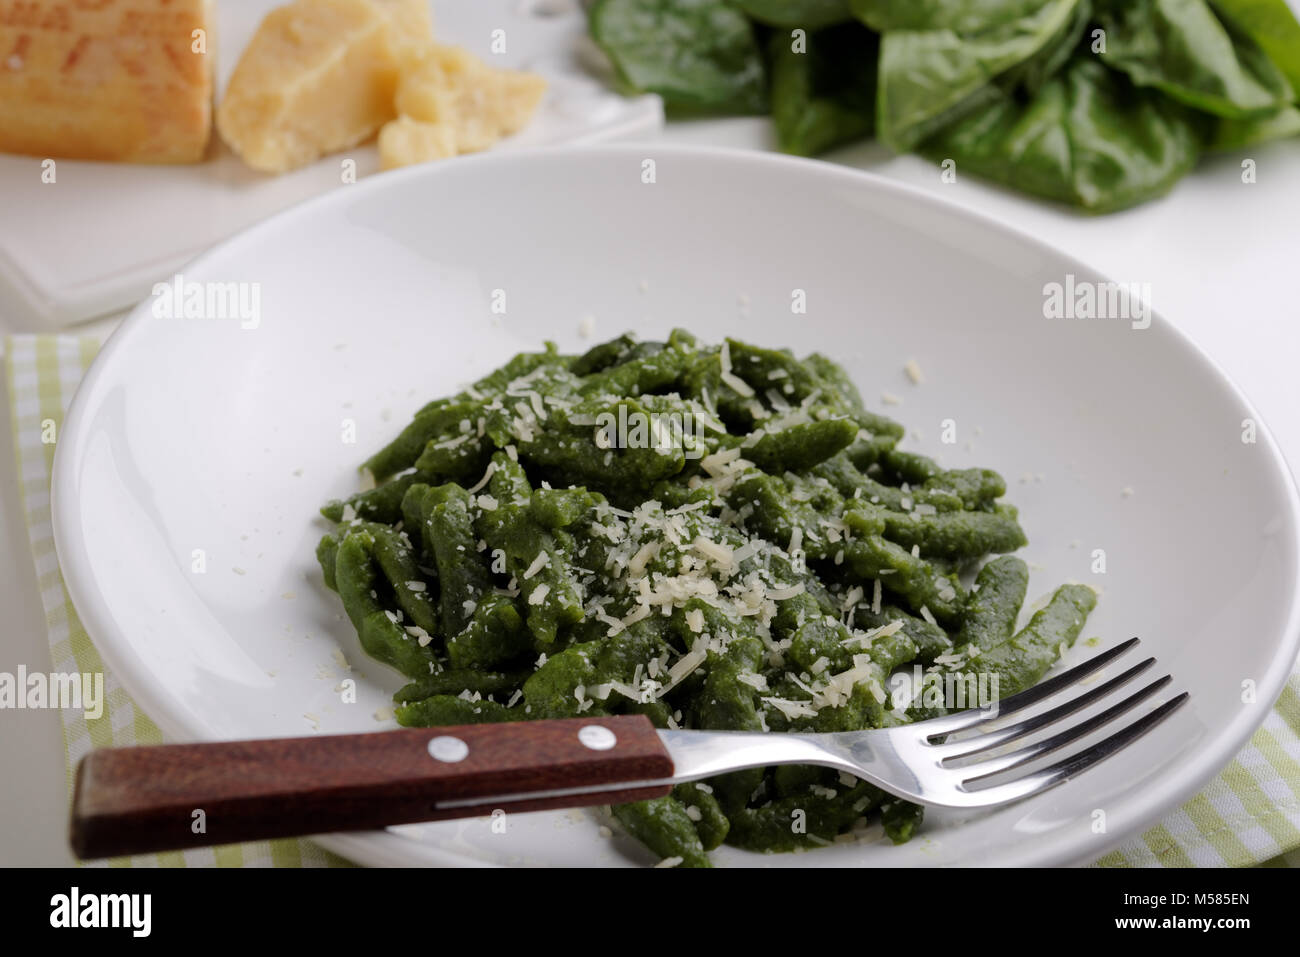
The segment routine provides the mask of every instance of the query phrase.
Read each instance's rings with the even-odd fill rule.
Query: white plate
[[[55,184],[43,184],[41,158],[0,154],[0,196],[4,196],[4,215],[0,217],[0,312],[11,324],[70,323],[129,307],[201,251],[280,210],[343,185],[341,160],[355,160],[357,178],[379,171],[378,156],[373,141],[280,177],[253,172],[214,133],[207,159],[198,165],[163,166],[57,161]],[[586,38],[586,21],[576,0],[436,0],[435,33],[441,41],[464,46],[496,66],[533,70],[547,77],[549,89],[529,126],[494,149],[594,142],[651,135],[663,128],[662,104],[656,96],[626,98],[612,92]],[[266,13],[287,0],[242,0],[217,5],[218,91],[223,90],[239,56]],[[504,30],[505,51],[492,52],[494,30]]]
[[[1101,279],[1039,242],[908,188],[824,164],[756,154],[624,146],[488,156],[379,177],[287,212],[222,245],[185,269],[187,280],[260,282],[262,317],[254,330],[232,320],[155,318],[146,301],[111,339],[79,391],[57,446],[53,513],[59,557],[78,612],[106,660],[145,710],[176,738],[211,739],[372,730],[400,676],[365,658],[314,562],[320,502],[355,490],[355,465],[394,434],[417,407],[547,337],[580,349],[579,320],[594,316],[598,338],[631,329],[652,338],[681,323],[711,341],[727,334],[831,354],[845,363],[871,403],[909,425],[908,443],[956,466],[981,464],[1003,471],[1030,539],[1031,600],[1066,580],[1090,581],[1104,592],[1086,633],[1108,644],[1136,634],[1192,697],[1190,704],[1132,749],[1038,800],[984,814],[930,813],[923,836],[900,848],[877,843],[765,858],[725,849],[714,857],[723,864],[1057,864],[1090,861],[1191,795],[1242,746],[1282,687],[1300,638],[1297,492],[1275,445],[1261,425],[1255,444],[1241,442],[1250,406],[1209,360],[1160,317],[1144,330],[1123,321],[1044,319],[1044,284]],[[480,819],[323,839],[327,846],[366,863],[535,862],[601,865],[645,859],[625,844],[602,839],[587,814],[514,815],[504,838]],[[355,669],[359,703],[339,703],[339,649]],[[920,363],[925,384],[912,385],[902,370],[909,357]],[[958,444],[940,443],[942,420],[955,420]],[[807,314],[791,315],[792,292],[805,290]],[[1094,549],[1105,549],[1107,574],[1093,574]],[[493,315],[494,290],[505,290],[507,313]],[[1256,703],[1243,704],[1242,682],[1254,682]],[[904,398],[902,407],[882,406],[883,391]],[[195,549],[206,556],[206,572],[192,572]],[[1095,833],[1095,810],[1105,811],[1106,832]]]

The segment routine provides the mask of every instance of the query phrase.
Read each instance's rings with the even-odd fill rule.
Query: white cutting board
[[[205,248],[286,207],[344,184],[341,160],[354,158],[358,179],[379,170],[374,144],[366,144],[286,175],[272,176],[249,170],[214,133],[206,162],[180,166],[151,166],[56,160],[54,183],[42,182],[42,158],[0,154],[0,314],[8,328],[36,328],[70,324],[125,308],[146,296],[155,282],[166,279]],[[496,66],[527,69],[546,75],[551,84],[535,118],[525,130],[496,147],[502,149],[607,140],[653,134],[663,126],[662,105],[656,96],[625,98],[611,91],[600,71],[600,60],[586,36],[586,20],[577,0],[437,0],[433,4],[438,39],[466,47]],[[218,90],[220,94],[250,36],[277,0],[226,0],[217,4]],[[492,54],[493,31],[505,30],[505,52]]]

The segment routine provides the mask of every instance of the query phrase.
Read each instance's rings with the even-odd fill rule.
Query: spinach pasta
[[[1019,632],[1015,627],[1029,584],[1026,564],[1011,554],[1026,542],[1000,476],[986,469],[953,470],[898,446],[903,427],[867,410],[847,374],[832,360],[728,341],[706,346],[679,329],[663,343],[620,337],[574,357],[553,348],[522,354],[455,396],[432,402],[364,465],[378,484],[321,510],[335,524],[316,550],[326,583],[338,593],[367,653],[411,679],[395,696],[398,723],[412,727],[640,712],[660,727],[817,733],[885,727],[941,714],[948,702],[888,693],[898,675],[992,675],[1002,696],[1034,684],[1077,637],[1096,597],[1087,586],[1062,585]],[[722,843],[764,851],[812,848],[852,837],[876,819],[896,843],[914,835],[922,809],[828,769],[796,766],[743,771],[675,788],[670,796],[613,809],[624,828],[661,857],[686,866],[708,866],[707,852]]]

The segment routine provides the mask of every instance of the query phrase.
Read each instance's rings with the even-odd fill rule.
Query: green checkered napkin
[[[62,711],[68,784],[77,761],[93,747],[161,743],[164,736],[105,668],[71,605],[55,557],[49,506],[50,479],[54,445],[42,442],[43,424],[53,421],[57,431],[72,395],[98,348],[94,339],[46,336],[18,336],[5,339],[6,368],[20,485],[47,624],[53,667],[56,672],[105,672],[106,705],[102,718],[88,723],[80,712]],[[1096,862],[1101,866],[1300,866],[1300,673],[1295,672],[1273,710],[1245,748],[1202,792],[1147,832]],[[182,866],[219,865],[329,866],[346,862],[304,841],[276,841],[124,859],[113,864]]]

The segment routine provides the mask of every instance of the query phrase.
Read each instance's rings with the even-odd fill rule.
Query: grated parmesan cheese
[[[526,580],[533,577],[544,568],[548,566],[550,561],[550,554],[542,550],[524,572],[522,577]]]
[[[733,373],[729,344],[725,339],[720,350],[719,356],[721,371],[721,380],[733,390],[743,397],[749,398],[755,395],[754,389],[745,381]],[[763,415],[767,412],[763,410]]]

